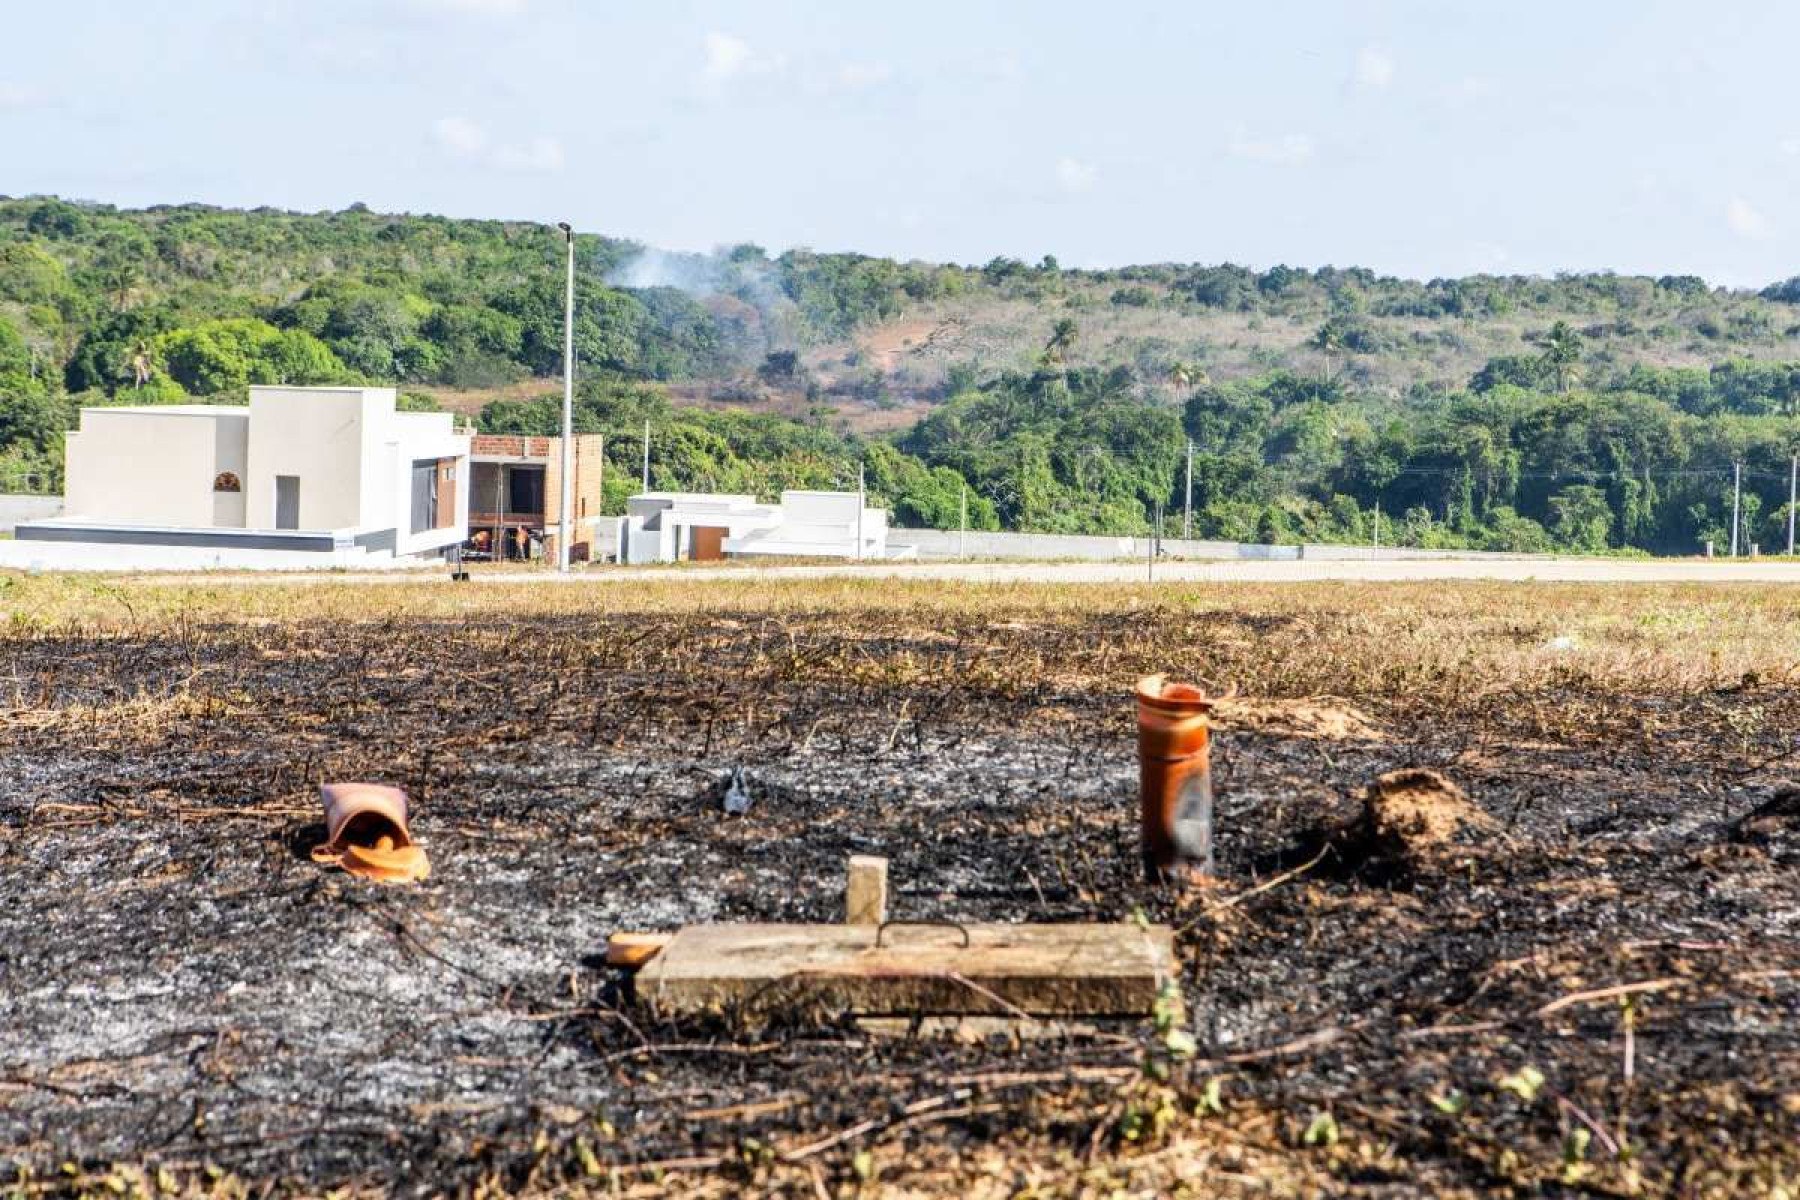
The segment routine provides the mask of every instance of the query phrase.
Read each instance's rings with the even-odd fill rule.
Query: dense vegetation
[[[1800,279],[1755,293],[1710,289],[1697,277],[1484,277],[1415,283],[1358,269],[1159,265],[1096,273],[1003,259],[968,268],[738,245],[714,255],[670,255],[586,234],[578,238],[579,426],[613,435],[612,503],[635,484],[642,423],[654,427],[653,485],[772,493],[785,486],[848,486],[862,462],[872,491],[904,525],[954,525],[966,492],[971,525],[1066,532],[1141,532],[1159,506],[1179,522],[1191,438],[1196,535],[1263,541],[1373,539],[1414,544],[1695,552],[1703,541],[1729,542],[1732,464],[1744,464],[1744,539],[1784,545],[1789,457],[1800,449]],[[250,383],[398,383],[412,405],[468,396],[486,429],[552,431],[562,335],[561,236],[538,225],[346,212],[315,214],[180,207],[133,211],[38,198],[0,201],[0,489],[58,487],[61,438],[80,404],[239,400]],[[903,362],[866,353],[869,331],[919,320],[940,330],[980,330],[931,358],[909,341]],[[852,435],[838,418],[852,405],[929,404],[916,426],[879,437]],[[712,402],[709,409],[674,404],[669,386]]]

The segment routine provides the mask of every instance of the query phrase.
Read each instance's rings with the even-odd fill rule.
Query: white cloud
[[[1367,45],[1360,49],[1356,56],[1353,71],[1353,81],[1358,87],[1370,89],[1384,89],[1392,83],[1396,68],[1395,59],[1389,51],[1376,45]]]
[[[1295,166],[1303,165],[1312,159],[1314,151],[1312,139],[1305,134],[1291,133],[1275,138],[1255,139],[1240,131],[1233,136],[1228,150],[1232,156],[1250,161],[1272,165]]]
[[[454,157],[466,159],[476,157],[486,148],[488,139],[485,129],[474,121],[458,116],[447,116],[436,121],[433,126],[433,135],[438,144]]]
[[[1078,193],[1090,190],[1098,179],[1098,169],[1094,164],[1081,161],[1064,155],[1055,164],[1055,176],[1058,184],[1065,192]]]
[[[1783,140],[1780,144],[1780,151],[1787,156],[1800,156],[1800,137],[1794,137]]]
[[[1726,207],[1726,221],[1732,231],[1742,237],[1758,240],[1768,237],[1773,230],[1766,217],[1742,197],[1733,197]]]
[[[715,95],[748,79],[783,74],[787,68],[787,60],[781,56],[760,53],[744,40],[733,35],[718,31],[709,31],[703,39],[703,61],[699,74],[701,90],[705,93]]]
[[[486,127],[466,117],[448,116],[434,122],[432,132],[435,142],[451,157],[460,161],[476,163],[499,170],[517,172],[554,172],[563,169],[566,159],[561,143],[553,137],[537,135],[518,141],[495,142]]]
[[[739,38],[716,31],[706,33],[704,40],[705,62],[701,72],[704,77],[717,81],[729,80],[745,72],[755,60],[750,46]]]
[[[787,61],[783,56],[760,53],[744,40],[733,35],[718,31],[709,31],[703,39],[704,60],[701,70],[702,79],[715,86],[746,77],[781,73],[786,69]]]

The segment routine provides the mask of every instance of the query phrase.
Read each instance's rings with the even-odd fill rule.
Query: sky
[[[626,3],[607,0],[0,0],[0,194],[52,194],[129,206],[187,202],[321,211],[362,202],[377,210],[571,222],[580,230],[695,251],[741,242],[972,263],[1003,255],[1083,267],[1170,262],[1361,266],[1410,277],[1601,270],[1702,275],[1718,285],[1759,286],[1800,272],[1800,112],[1790,86],[1800,7],[1789,0],[1385,0],[1213,2],[917,0],[901,5],[792,0]]]

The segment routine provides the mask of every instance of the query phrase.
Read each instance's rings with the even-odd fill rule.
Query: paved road
[[[1151,574],[1143,563],[920,563],[690,566],[676,567],[593,567],[562,575],[547,570],[474,572],[475,584],[535,583],[562,586],[617,584],[655,580],[776,580],[842,578],[921,580],[985,583],[1198,583],[1330,581],[1385,582],[1448,580],[1681,583],[1800,583],[1800,563],[1765,560],[1712,561],[1692,559],[1633,560],[1580,558],[1552,559],[1513,559],[1508,558],[1358,561],[1299,560],[1160,563]],[[316,573],[142,576],[145,583],[372,583],[396,585],[437,583],[445,577],[439,569],[350,574]]]

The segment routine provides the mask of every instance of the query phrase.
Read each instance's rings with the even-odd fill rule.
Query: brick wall
[[[572,521],[576,524],[572,554],[578,559],[583,558],[592,528],[587,523],[601,514],[603,475],[603,435],[589,434],[575,436],[572,454],[574,477]],[[556,555],[554,535],[560,523],[561,473],[560,438],[532,440],[548,442],[545,476],[545,508],[546,556],[553,559]]]
[[[515,435],[478,434],[472,439],[471,454],[478,456],[493,456],[519,458],[539,458],[555,455],[558,438],[530,437]]]

